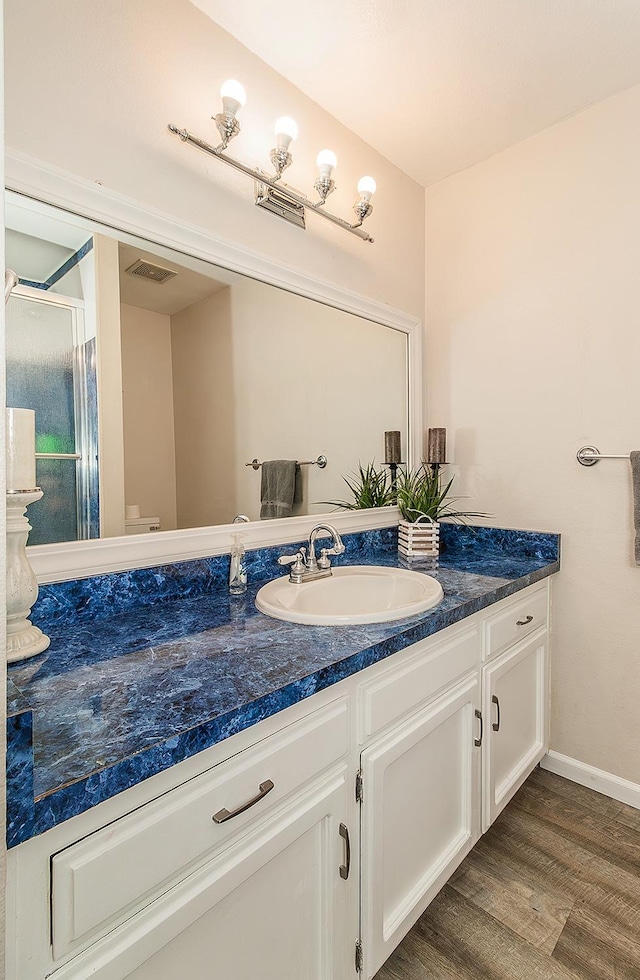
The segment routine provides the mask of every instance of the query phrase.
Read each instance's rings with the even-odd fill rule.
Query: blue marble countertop
[[[247,553],[250,587],[242,598],[227,595],[228,556],[104,576],[43,587],[31,618],[52,637],[47,652],[9,669],[7,736],[7,841],[11,847],[89,808],[123,790],[543,578],[560,569],[558,535],[443,525],[441,558],[437,569],[424,568],[441,582],[445,595],[438,607],[415,617],[385,624],[332,627],[301,626],[271,619],[254,609],[255,594],[264,581],[283,573],[276,563],[281,547]],[[398,565],[395,528],[346,536],[347,551],[341,562]]]

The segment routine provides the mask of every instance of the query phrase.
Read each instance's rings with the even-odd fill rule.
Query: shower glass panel
[[[34,409],[36,418],[36,482],[44,492],[44,498],[30,506],[28,517],[32,526],[29,545],[67,541],[98,536],[97,517],[97,490],[95,412],[89,411],[88,392],[95,392],[95,379],[89,376],[95,369],[95,359],[90,356],[92,343],[85,345],[82,305],[79,301],[18,286],[7,304],[6,343],[7,404],[13,407]]]

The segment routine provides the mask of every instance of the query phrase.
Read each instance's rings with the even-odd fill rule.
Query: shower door
[[[29,545],[75,540],[99,536],[97,447],[97,410],[95,337],[86,343],[84,335],[84,305],[82,301],[18,285],[14,290],[7,305],[6,330],[6,378],[8,406],[36,410],[36,483],[44,492],[44,498],[30,506],[28,515],[32,528]]]

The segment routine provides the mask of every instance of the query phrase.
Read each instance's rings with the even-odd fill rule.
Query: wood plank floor
[[[640,811],[613,800],[538,768],[483,837],[376,976],[375,980],[640,980]]]

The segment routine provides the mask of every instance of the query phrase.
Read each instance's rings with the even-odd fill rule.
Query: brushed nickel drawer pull
[[[339,869],[340,877],[345,880],[349,877],[351,859],[350,838],[347,826],[343,823],[340,823],[339,830],[340,836],[344,839],[346,852],[345,856],[346,860],[345,864],[341,865]]]
[[[496,732],[500,731],[500,723],[501,719],[500,708],[500,703],[498,697],[494,694],[491,699],[492,703],[496,705],[497,709],[497,721],[492,724],[492,730]]]
[[[253,798],[244,804],[232,811],[223,808],[213,815],[212,820],[218,824],[222,823],[244,812],[264,798],[270,791],[274,789],[274,782],[268,779],[259,785],[259,793]]]
[[[480,733],[479,737],[474,739],[474,745],[481,748],[483,736],[483,719],[481,711],[479,709],[475,709],[475,716],[480,722]]]
[[[519,626],[523,626],[528,624],[532,622],[534,617],[531,615],[527,615],[526,619],[524,620],[516,621],[516,625]]]

